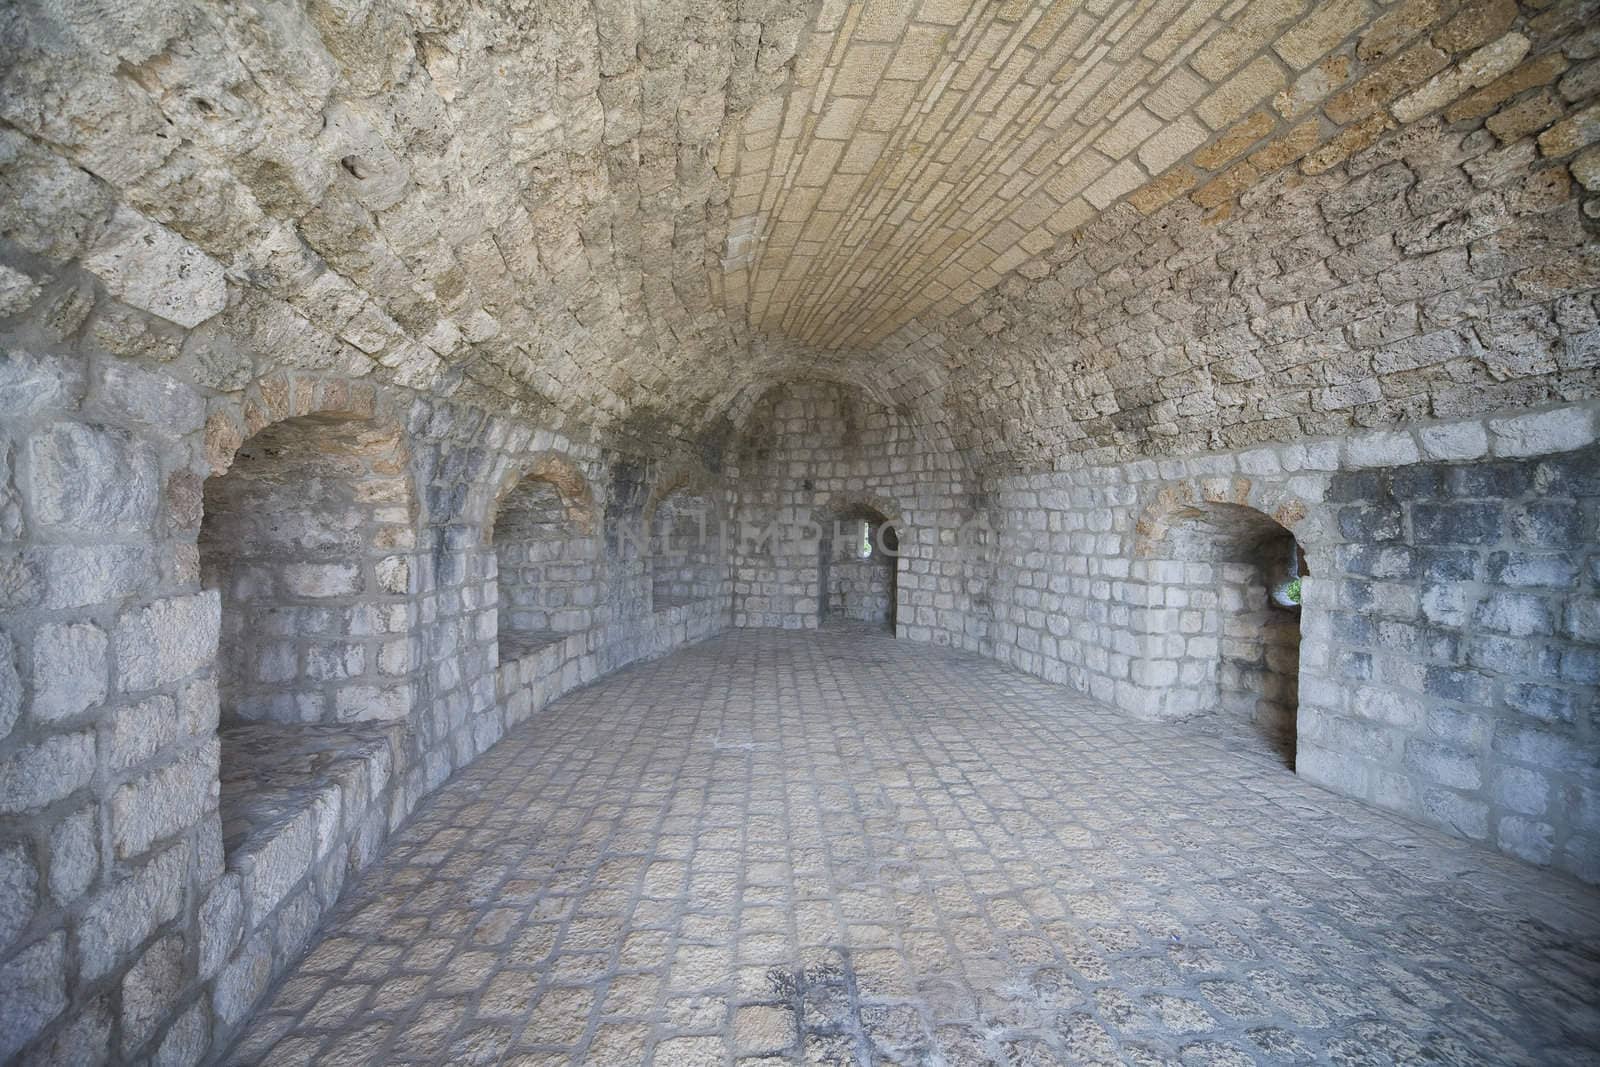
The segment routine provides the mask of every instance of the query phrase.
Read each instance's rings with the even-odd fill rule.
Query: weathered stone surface
[[[53,355],[12,349],[0,363],[0,415],[17,419],[56,410],[72,409],[82,397],[85,386],[85,369],[80,363]]]
[[[24,1061],[193,1060],[216,1053],[413,806],[564,691],[732,625],[813,629],[825,615],[893,622],[901,638],[980,653],[1142,717],[1196,717],[1294,740],[1302,776],[1527,860],[1600,882],[1600,816],[1588,751],[1600,674],[1592,404],[1600,361],[1593,114],[1600,45],[1581,5],[1478,0],[1099,4],[547,5],[177,6],[29,4],[8,19],[0,94],[0,613],[0,809],[15,820],[33,907],[0,963],[64,933],[66,1009]],[[774,964],[801,989],[811,966],[780,943],[817,916],[762,914],[782,863],[737,862],[745,919],[721,973],[703,922],[719,901],[664,843],[639,907],[689,892],[709,909],[676,936],[691,987],[660,997],[636,980],[665,957],[598,982],[587,950],[552,965],[551,995],[621,997],[562,1011],[597,1062],[733,1057],[739,1048],[816,1056],[1106,1058],[1147,1047],[1178,1058],[1348,1059],[1321,1022],[1275,1018],[1271,1047],[1234,1025],[1248,969],[1190,987],[1152,979],[1127,1006],[1096,1002],[1097,1029],[1028,1022],[1063,982],[1048,907],[980,901],[1002,938],[956,983],[988,993],[993,960],[1029,961],[1014,983],[1046,998],[969,1013],[923,983],[940,964],[925,921],[850,950],[855,979],[813,978],[827,998],[867,989],[856,1030],[777,1037]],[[321,968],[317,1026],[373,993],[387,1013],[327,1054],[512,1059],[526,1003],[484,972],[417,1031],[371,975]],[[907,522],[899,561],[783,547],[761,531],[855,506]],[[693,495],[755,530],[685,560],[621,528]],[[506,490],[531,473],[556,476],[555,538],[520,537]],[[1549,1029],[1532,1044],[1485,1008],[1481,1056],[1562,1058]],[[755,815],[721,835],[715,816],[695,843],[695,871],[775,832]],[[571,947],[640,870],[618,868],[562,919]],[[1014,815],[1044,802],[1025,787],[988,813],[1035,858],[1050,845]],[[476,832],[408,853],[438,865],[494,867]],[[271,769],[242,772],[241,719],[281,728]],[[895,928],[855,889],[836,895],[850,928],[813,945]],[[879,791],[901,812],[950,798],[892,774]],[[1402,983],[1362,1002],[1393,1021],[1433,994]],[[502,911],[472,917],[474,952],[509,942],[517,922]],[[707,747],[737,778],[776,733]],[[418,904],[450,938],[464,930],[460,902]],[[1296,608],[1278,571],[1298,559],[1285,531],[1308,553]],[[580,793],[640,747],[583,763]],[[406,938],[411,915],[383,910],[361,926]],[[1425,1032],[1430,1051],[1460,1059],[1448,1026]],[[1271,905],[1304,890],[1249,876]],[[1485,884],[1443,848],[1452,886]],[[1416,1058],[1363,1030],[1358,1051]],[[944,768],[1005,760],[971,744]],[[813,858],[788,826],[796,886]],[[617,1020],[657,1012],[631,1045]],[[1354,940],[1394,948],[1393,930],[1361,928]],[[186,970],[155,998],[179,943]]]
[[[37,905],[39,875],[28,849],[19,843],[0,848],[0,951],[7,949],[32,917]]]
[[[202,978],[209,978],[215,975],[240,941],[242,914],[242,900],[240,894],[240,880],[237,874],[230,873],[221,878],[201,905],[200,922],[199,972]]]
[[[173,1008],[183,987],[186,947],[182,936],[174,934],[163,938],[151,945],[125,975],[121,985],[121,1029],[124,1055],[130,1055],[149,1039],[158,1033],[157,1026]]]
[[[42,1027],[67,1008],[66,977],[66,935],[59,931],[13,956],[0,966],[0,988],[6,989],[6,995],[0,998],[0,1057],[9,1058],[30,1041]]]
[[[164,599],[125,614],[120,620],[114,635],[119,687],[123,692],[135,692],[153,689],[190,675],[210,662],[215,653],[219,626],[219,608],[216,594],[205,594]]]
[[[97,977],[111,972],[123,963],[130,949],[141,942],[158,927],[176,917],[182,903],[188,849],[181,845],[159,854],[132,872],[103,887],[85,910],[78,934],[82,968],[88,977]]]
[[[154,450],[125,431],[64,422],[38,433],[29,442],[30,484],[35,520],[42,530],[77,535],[132,533],[150,528],[157,496],[157,466]]]
[[[32,674],[33,682],[33,699],[30,706],[33,717],[48,721],[71,717],[103,700],[107,694],[108,658],[109,641],[104,631],[92,623],[42,625],[35,633]]]
[[[160,841],[195,825],[213,808],[216,787],[218,752],[217,743],[213,741],[203,749],[149,775],[119,787],[111,796],[110,811],[114,845],[119,858],[138,854]]]
[[[22,706],[22,686],[16,665],[15,648],[9,636],[0,632],[0,741],[6,737],[19,719]]]
[[[85,268],[99,276],[109,290],[125,303],[186,327],[194,327],[221,312],[228,302],[221,264],[171,231],[124,206],[118,208],[84,262]]]
[[[81,732],[48,737],[38,743],[13,750],[0,765],[0,813],[13,814],[37,809],[62,798],[89,784],[95,769],[95,741],[92,733]]]
[[[1517,457],[1563,452],[1588,445],[1600,437],[1594,412],[1568,409],[1542,414],[1531,414],[1489,421],[1494,453],[1501,456]]]
[[[62,820],[50,835],[48,888],[56,902],[65,905],[72,903],[85,893],[97,877],[100,867],[100,841],[95,809],[86,809]]]
[[[218,1018],[227,1024],[235,1025],[244,1020],[256,1001],[265,991],[271,976],[271,944],[269,931],[262,931],[252,938],[217,977],[213,999],[213,1008]]]

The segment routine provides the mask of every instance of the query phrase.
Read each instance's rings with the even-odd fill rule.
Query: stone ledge
[[[259,927],[291,891],[363,822],[370,809],[387,810],[387,796],[404,759],[406,728],[389,724],[262,724],[233,726],[220,731],[225,753],[221,778],[220,810],[228,869],[239,872],[248,909],[246,933]]]

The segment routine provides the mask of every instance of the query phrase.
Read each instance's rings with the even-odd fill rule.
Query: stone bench
[[[392,809],[410,752],[407,726],[393,723],[310,724],[248,723],[220,729],[223,755],[219,804],[225,854],[224,888],[238,896],[237,938],[218,977],[216,1008],[227,1024],[239,1021],[286,962],[298,958],[322,914],[335,903],[347,879],[375,860],[390,827],[406,814]]]

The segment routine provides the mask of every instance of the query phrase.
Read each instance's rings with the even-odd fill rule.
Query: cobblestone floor
[[[1148,725],[987,661],[869,634],[735,631],[677,655],[631,668],[555,704],[441,789],[397,836],[231,1055],[237,1063],[729,1064],[763,1059],[842,1064],[1043,1064],[1080,1062],[1591,1063],[1600,1037],[1600,895],[1303,784],[1250,732]]]

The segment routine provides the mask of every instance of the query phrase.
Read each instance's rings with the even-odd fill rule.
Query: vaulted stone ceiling
[[[0,148],[4,236],[36,258],[35,278],[116,258],[153,220],[225,270],[230,297],[219,315],[184,312],[175,369],[219,390],[248,373],[225,355],[237,341],[264,362],[367,375],[620,436],[694,436],[743,411],[773,382],[808,376],[849,382],[942,427],[987,464],[1045,467],[1076,453],[1189,451],[1594,392],[1597,254],[1583,188],[1600,188],[1594,5],[1493,0],[1246,0],[626,2],[259,2],[239,5],[27,0],[3,14]],[[146,344],[160,324],[105,328],[108,346]]]

